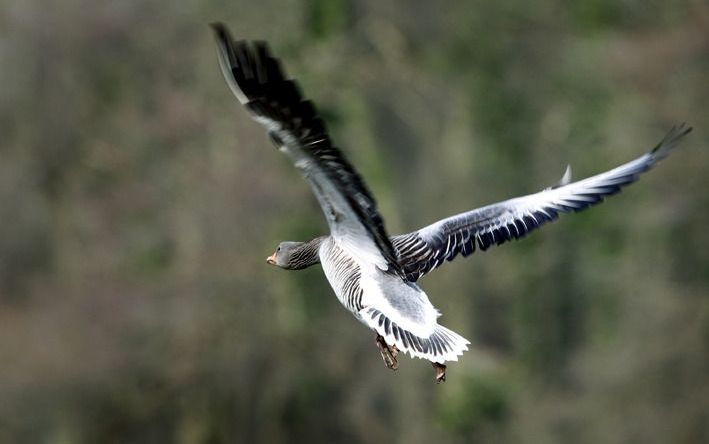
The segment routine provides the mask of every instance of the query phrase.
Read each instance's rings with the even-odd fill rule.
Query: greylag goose
[[[449,217],[407,234],[389,236],[374,199],[361,177],[331,141],[323,121],[310,101],[304,99],[295,82],[288,78],[264,42],[235,41],[224,25],[217,23],[212,25],[216,37],[218,61],[227,84],[238,100],[265,129],[279,151],[287,155],[309,183],[329,225],[330,234],[304,242],[282,242],[266,261],[283,269],[298,270],[320,263],[325,275],[339,300],[357,319],[375,332],[375,340],[386,366],[395,370],[398,366],[398,351],[430,361],[435,369],[437,383],[445,381],[446,361],[455,361],[468,349],[469,341],[438,323],[439,312],[416,282],[424,275],[460,254],[464,257],[510,240],[520,238],[563,213],[583,210],[618,192],[666,156],[691,129],[683,124],[671,130],[654,149],[632,161],[604,173],[572,183],[569,168],[558,184],[537,193],[515,198]]]

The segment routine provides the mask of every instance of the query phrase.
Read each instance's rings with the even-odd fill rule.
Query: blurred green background
[[[0,443],[87,443],[368,442],[709,443],[709,132],[709,5],[705,0],[463,1],[344,0],[176,1],[2,1],[0,8]],[[266,266],[265,258],[281,240],[306,240],[327,230],[309,187],[231,95],[218,70],[209,22],[225,21],[239,38],[266,39],[326,118],[333,137],[369,182],[392,234],[413,230],[444,216],[542,188],[557,181],[569,162],[578,178],[608,169],[648,151],[672,125],[686,120],[696,128],[674,155],[622,194],[583,214],[567,216],[525,239],[447,265],[421,281],[445,324],[473,341],[472,350],[449,366],[449,382],[437,387],[428,362],[403,358],[397,374],[385,369],[370,333],[339,305],[318,266],[296,274]]]

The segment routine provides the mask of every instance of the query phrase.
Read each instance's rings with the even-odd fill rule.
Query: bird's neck
[[[304,269],[313,265],[320,263],[319,250],[322,243],[326,238],[324,235],[304,243],[296,248],[292,253],[290,268],[296,270]]]

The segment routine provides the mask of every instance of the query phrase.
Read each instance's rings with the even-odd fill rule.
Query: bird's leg
[[[375,341],[378,347],[383,360],[388,369],[394,370],[398,370],[398,362],[397,360],[398,350],[395,345],[390,346],[387,344],[382,336],[375,332]]]
[[[436,383],[442,383],[446,381],[446,366],[443,364],[438,363],[434,362],[430,362],[434,368],[436,373],[435,376]]]

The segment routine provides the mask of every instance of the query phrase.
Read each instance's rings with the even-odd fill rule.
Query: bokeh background
[[[0,0],[0,443],[89,443],[366,442],[709,443],[709,65],[709,4],[704,0],[464,1],[344,0],[176,1]],[[437,387],[429,363],[403,358],[397,374],[385,369],[370,333],[338,304],[318,267],[295,273],[268,267],[264,260],[281,240],[306,240],[327,230],[308,186],[230,94],[218,69],[208,22],[225,21],[239,37],[266,40],[324,114],[334,139],[368,180],[392,234],[416,229],[444,216],[542,188],[557,181],[569,162],[578,178],[608,169],[650,150],[672,125],[687,120],[695,129],[673,156],[622,194],[583,214],[567,216],[526,238],[447,265],[421,281],[446,325],[471,339],[473,349],[449,367],[449,382]]]

